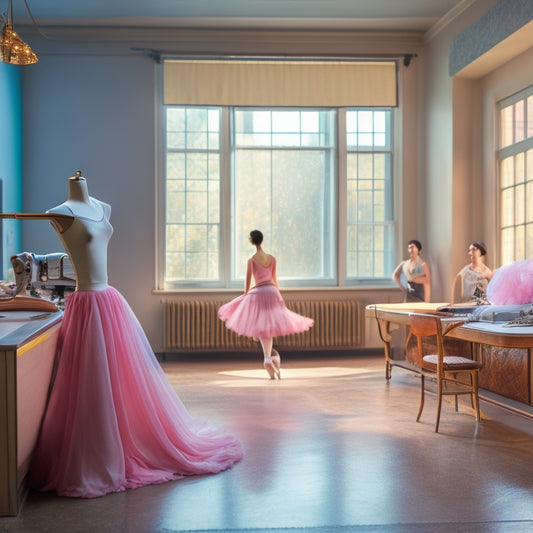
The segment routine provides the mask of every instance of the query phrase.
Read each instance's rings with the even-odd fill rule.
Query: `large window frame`
[[[497,102],[498,118],[498,149],[496,154],[498,166],[498,183],[499,209],[498,226],[500,250],[500,264],[506,264],[533,256],[533,202],[529,199],[533,198],[533,85],[519,92]]]
[[[294,205],[305,205],[300,211],[314,214],[314,207],[324,208],[323,218],[328,219],[320,245],[314,244],[313,251],[323,255],[320,268],[299,269],[290,263],[289,240],[277,237],[273,242],[271,228],[260,224],[266,235],[265,249],[281,259],[277,277],[281,286],[314,289],[391,286],[391,274],[396,263],[396,250],[401,221],[396,219],[401,191],[395,176],[401,169],[396,141],[400,127],[397,120],[399,62],[395,60],[326,60],[251,58],[201,59],[165,58],[157,72],[160,90],[157,102],[156,134],[158,157],[156,172],[156,291],[175,292],[242,288],[243,258],[254,253],[247,240],[248,221],[236,232],[235,219],[235,152],[232,120],[234,109],[327,110],[335,113],[335,143],[330,157],[330,177],[324,182],[329,189],[326,202],[300,202],[298,187],[287,188]],[[168,188],[167,140],[166,113],[173,106],[190,109],[217,108],[220,115],[220,132],[216,180],[196,174],[188,185],[189,175],[172,192]],[[383,132],[369,132],[363,128],[347,133],[357,112],[379,122],[379,114],[387,113],[387,142],[378,141]],[[272,176],[292,177],[301,180],[303,195],[319,190],[299,174],[280,168],[278,160],[273,167]],[[216,231],[203,231],[213,219],[212,214],[202,220],[192,205],[214,206],[218,201],[219,220],[215,220]],[[181,256],[181,273],[185,262],[192,279],[175,272],[168,276],[167,251]],[[173,223],[192,224],[174,232],[174,240],[167,238],[169,197],[181,198],[172,211]],[[196,156],[197,168],[207,168],[209,155],[200,148]],[[306,225],[308,214],[302,223],[291,220],[296,215],[289,210],[287,225],[293,228]],[[191,246],[175,246],[185,233],[196,236],[190,242]],[[289,146],[284,162],[302,157]],[[213,258],[201,268],[195,262],[195,255]],[[351,142],[355,139],[374,139],[371,143]],[[213,194],[208,201],[201,198],[209,189]],[[282,223],[278,220],[277,234],[283,236]],[[311,170],[323,164],[317,159]],[[310,223],[311,235],[318,230]]]
[[[316,288],[362,286],[389,286],[390,276],[395,264],[395,238],[398,222],[394,218],[394,199],[392,191],[395,148],[394,144],[395,108],[334,108],[336,119],[335,173],[331,199],[332,203],[333,232],[327,243],[330,248],[328,260],[331,261],[330,276],[319,279],[304,279],[284,278],[282,271],[279,276],[280,285],[285,286]],[[377,275],[368,275],[352,276],[347,266],[348,244],[349,235],[348,226],[349,213],[348,202],[347,158],[352,154],[373,152],[368,146],[350,146],[346,132],[347,116],[352,112],[371,112],[377,110],[385,111],[388,115],[388,139],[385,147],[377,152],[387,152],[388,166],[384,196],[386,200],[386,219],[381,222],[383,232],[390,236],[384,249],[379,250],[388,257]],[[216,280],[203,279],[179,280],[173,283],[165,279],[166,229],[166,209],[159,209],[158,224],[158,289],[166,291],[236,288],[242,287],[242,278],[235,273],[243,268],[235,266],[235,236],[232,236],[233,201],[231,192],[233,184],[232,162],[234,157],[231,130],[232,108],[224,106],[220,108],[220,132],[229,132],[220,136],[220,187],[219,196],[221,217],[219,227],[219,274]],[[167,164],[164,163],[160,172],[158,191],[159,206],[167,206],[166,181]],[[192,108],[196,106],[162,106],[162,123],[160,128],[163,138],[161,157],[165,162],[167,152],[166,110],[175,107],[185,107]],[[361,220],[361,227],[366,235],[381,225],[372,220]],[[249,255],[254,251],[250,248]]]

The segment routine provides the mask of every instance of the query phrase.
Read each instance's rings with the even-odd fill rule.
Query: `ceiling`
[[[186,28],[266,28],[324,30],[389,31],[404,31],[425,32],[445,16],[456,15],[474,0],[26,0],[33,16],[40,27],[59,26],[177,27]],[[13,0],[14,24],[32,24],[23,0]],[[4,13],[7,8],[8,0],[0,0],[0,12]]]

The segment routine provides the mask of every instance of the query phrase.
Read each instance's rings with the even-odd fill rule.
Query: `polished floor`
[[[289,354],[282,362],[282,381],[270,381],[256,360],[244,359],[228,362],[174,360],[163,363],[166,374],[191,413],[224,423],[241,438],[245,449],[245,460],[219,475],[195,477],[86,500],[62,498],[49,494],[31,493],[18,517],[0,518],[0,532],[131,532],[138,533],[190,531],[327,533],[364,532],[533,532],[533,419],[482,401],[482,422],[477,425],[467,404],[462,402],[458,414],[450,403],[444,405],[439,435],[434,433],[435,398],[429,395],[420,423],[415,422],[419,398],[419,379],[415,374],[395,367],[389,384],[384,378],[384,358],[376,356],[298,358]]]

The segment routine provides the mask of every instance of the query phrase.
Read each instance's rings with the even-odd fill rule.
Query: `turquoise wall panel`
[[[10,65],[0,62],[0,193],[1,199],[0,208],[2,212],[20,212],[22,208],[22,166],[23,162],[22,151],[22,78],[21,67]],[[21,221],[5,220],[2,223],[2,241],[0,249],[0,279],[7,279],[11,265],[10,256],[21,251]]]

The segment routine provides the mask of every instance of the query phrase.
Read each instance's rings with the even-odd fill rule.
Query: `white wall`
[[[497,0],[482,0],[474,3],[450,24],[436,35],[428,39],[424,48],[424,72],[422,78],[423,103],[422,114],[423,118],[421,144],[422,160],[419,187],[423,192],[418,211],[419,227],[425,228],[421,238],[427,244],[425,257],[431,265],[433,281],[432,301],[449,301],[452,281],[459,268],[468,262],[467,250],[469,242],[476,240],[486,240],[489,247],[491,242],[486,227],[477,223],[484,217],[484,203],[476,200],[483,193],[479,173],[483,148],[476,140],[482,124],[478,86],[474,81],[460,81],[455,84],[449,73],[449,49],[452,39],[497,4]]]
[[[427,132],[424,165],[426,172],[426,203],[430,210],[424,218],[428,222],[427,239],[432,244],[437,243],[429,259],[433,269],[442,281],[432,299],[445,299],[449,293],[451,280],[460,267],[469,262],[466,253],[468,245],[473,240],[485,241],[488,246],[487,264],[492,268],[500,267],[498,233],[498,180],[495,152],[497,146],[495,105],[498,100],[533,84],[533,49],[526,48],[533,45],[531,22],[510,35],[451,78],[445,61],[453,38],[495,6],[498,1],[477,1],[448,27],[427,43],[425,48],[424,107],[426,122],[421,130]],[[499,13],[498,8],[488,16]]]
[[[155,63],[144,54],[130,51],[129,45],[148,45],[144,42],[110,46],[77,37],[70,43],[47,42],[42,45],[39,64],[24,69],[24,212],[43,211],[63,201],[67,193],[67,178],[80,168],[89,182],[91,194],[111,204],[113,208],[112,220],[115,230],[109,252],[109,280],[130,302],[156,352],[162,349],[162,320],[161,295],[154,294],[155,204]],[[454,273],[467,261],[466,250],[469,239],[479,238],[478,214],[484,210],[470,201],[480,183],[464,180],[481,168],[483,147],[475,144],[467,128],[481,120],[481,103],[477,101],[478,82],[462,82],[454,86],[448,72],[448,49],[452,38],[496,4],[497,0],[483,0],[472,5],[456,19],[421,45],[421,37],[415,35],[399,36],[341,34],[336,36],[285,35],[284,39],[256,33],[236,38],[230,34],[226,43],[209,35],[188,33],[178,44],[208,53],[216,47],[219,53],[235,53],[249,41],[254,52],[274,53],[283,45],[285,53],[292,47],[296,53],[359,53],[417,53],[409,68],[401,67],[401,121],[402,143],[396,178],[399,211],[398,260],[404,257],[407,239],[418,238],[424,243],[424,256],[431,264],[433,276],[433,301],[447,301]],[[42,253],[60,250],[60,241],[46,222],[25,222],[23,237],[24,250]],[[401,297],[397,289],[373,289],[349,290],[350,297],[359,297],[366,303],[398,301]],[[314,297],[314,292],[285,290],[286,299]],[[368,323],[368,346],[380,346],[373,327]],[[177,295],[181,298],[209,298],[211,293],[188,293]],[[318,298],[336,298],[338,290],[318,292]]]
[[[483,204],[484,208],[484,222],[486,227],[490,229],[489,239],[497,244],[499,236],[496,232],[496,226],[494,222],[499,217],[497,170],[494,148],[497,144],[496,131],[497,117],[495,113],[496,103],[503,98],[511,95],[533,84],[533,48],[530,49],[507,62],[502,66],[479,80],[479,100],[482,107],[483,122],[482,133],[483,131],[482,171],[485,181]],[[500,257],[494,254],[493,262],[494,266],[501,266]],[[530,197],[529,201],[533,201]]]
[[[109,250],[109,280],[128,300],[156,348],[160,339],[160,305],[151,292],[154,287],[154,186],[154,62],[141,54],[133,56],[42,56],[37,64],[24,70],[24,212],[42,212],[64,201],[67,195],[67,181],[79,168],[87,179],[91,195],[112,205],[112,221],[114,231]],[[23,246],[25,250],[43,253],[63,250],[61,243],[47,222],[26,221],[23,225]]]
[[[109,280],[126,298],[141,322],[155,351],[162,349],[162,323],[161,296],[153,293],[155,276],[155,124],[156,102],[155,63],[144,54],[130,51],[129,45],[104,46],[100,39],[93,42],[86,36],[87,42],[77,37],[70,43],[44,42],[38,64],[24,69],[24,212],[41,212],[63,201],[67,193],[67,178],[80,168],[88,180],[91,194],[111,204],[113,208],[112,220],[115,230],[109,253]],[[405,242],[411,238],[419,238],[424,244],[423,256],[430,262],[433,276],[432,301],[447,301],[454,273],[467,261],[466,250],[470,240],[483,239],[490,245],[495,239],[485,205],[493,198],[494,178],[491,131],[493,102],[497,96],[530,84],[529,55],[483,80],[452,79],[448,72],[449,44],[454,37],[496,4],[498,0],[485,0],[473,3],[457,18],[421,43],[420,36],[368,36],[345,34],[335,36],[285,35],[284,39],[274,39],[265,34],[250,34],[247,38],[255,52],[275,53],[281,42],[285,50],[336,53],[349,47],[354,55],[374,50],[379,53],[417,53],[409,68],[401,67],[400,158],[396,163],[399,231],[398,236],[398,261],[405,255]],[[46,222],[24,222],[23,250],[45,253],[62,249],[59,240]],[[227,42],[190,32],[181,42],[188,52],[195,48],[207,54],[214,45],[221,52],[236,53],[244,40],[228,34]],[[396,289],[367,290],[350,290],[350,296],[359,297],[366,303],[398,301],[400,294]],[[286,290],[286,298],[313,297],[313,292]],[[369,324],[368,346],[380,346]],[[179,298],[210,297],[209,293],[183,293]],[[319,297],[335,298],[338,291],[320,292]]]

